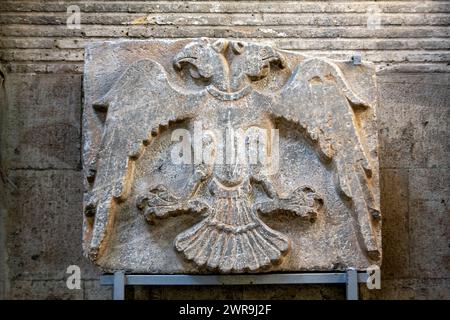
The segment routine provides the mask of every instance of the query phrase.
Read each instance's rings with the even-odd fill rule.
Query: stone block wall
[[[380,103],[378,111],[380,150],[381,199],[383,219],[383,247],[382,290],[368,290],[361,284],[361,298],[368,299],[450,298],[450,62],[450,1],[123,1],[0,1],[1,122],[0,141],[0,298],[23,299],[85,299],[110,298],[110,289],[99,286],[98,273],[81,254],[82,180],[80,154],[82,101],[83,56],[85,43],[99,40],[200,37],[233,37],[245,39],[265,39],[282,48],[320,56],[349,60],[355,52],[361,53],[363,59],[374,62],[377,68]],[[127,297],[139,299],[202,298],[264,298],[343,299],[345,294],[343,286],[293,286],[183,287],[129,288]],[[65,286],[68,265],[80,265],[82,279],[81,290],[70,290]],[[69,29],[66,25],[69,5],[78,5],[81,13],[81,29]]]

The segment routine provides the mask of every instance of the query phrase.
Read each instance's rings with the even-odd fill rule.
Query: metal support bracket
[[[271,284],[346,284],[346,296],[347,300],[358,300],[358,283],[365,283],[368,278],[368,274],[364,272],[358,273],[356,269],[351,268],[344,272],[322,273],[294,273],[246,275],[162,275],[140,274],[126,274],[122,271],[118,271],[113,274],[105,274],[100,277],[100,281],[101,285],[113,285],[113,300],[124,300],[125,296],[125,285],[163,285],[167,286],[180,285],[248,285]]]

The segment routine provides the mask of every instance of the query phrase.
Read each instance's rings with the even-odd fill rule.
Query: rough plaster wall
[[[199,1],[191,2],[169,1],[1,1],[0,6],[0,59],[8,71],[2,96],[8,103],[2,105],[2,161],[10,183],[1,187],[8,190],[8,206],[0,258],[0,298],[74,298],[79,299],[110,298],[110,289],[98,286],[98,272],[81,256],[81,221],[82,179],[80,164],[80,122],[82,99],[83,48],[88,41],[125,38],[143,39],[155,37],[217,37],[262,38],[273,40],[278,47],[348,60],[355,51],[361,52],[364,59],[375,62],[378,69],[380,104],[379,108],[381,196],[383,219],[383,245],[382,290],[370,291],[361,284],[361,298],[450,298],[450,159],[449,155],[450,83],[450,1],[349,1],[345,2],[309,1],[290,2],[282,1]],[[172,288],[129,288],[128,298],[302,298],[327,299],[344,297],[344,286],[271,286]],[[65,269],[73,263],[81,267],[83,281],[81,290],[68,290],[65,285]],[[65,24],[69,4],[79,4],[81,11],[81,30],[69,30]],[[367,28],[368,8],[375,3],[382,12],[380,28]]]

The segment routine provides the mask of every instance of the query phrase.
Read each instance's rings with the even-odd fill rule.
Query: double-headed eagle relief
[[[368,66],[304,56],[298,53],[280,50],[268,44],[203,38],[194,40],[105,42],[90,46],[86,51],[84,130],[85,199],[84,204],[84,250],[91,260],[104,269],[154,273],[200,273],[209,272],[232,273],[273,271],[338,270],[350,267],[363,268],[381,262],[381,252],[376,117],[376,90],[373,70]]]

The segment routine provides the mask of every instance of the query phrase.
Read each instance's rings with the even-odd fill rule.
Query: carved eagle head
[[[270,64],[274,64],[283,69],[286,65],[286,61],[282,54],[271,46],[262,44],[251,44],[239,41],[231,41],[231,47],[235,55],[231,68],[231,88],[235,90],[243,86],[247,77],[252,81],[261,79],[267,76],[270,70]]]
[[[228,41],[223,40],[219,40],[212,42],[205,38],[201,38],[201,39],[188,44],[174,57],[173,62],[174,67],[176,70],[180,70],[186,65],[190,68],[189,70],[192,77],[196,79],[210,80],[219,90],[228,91],[228,73],[227,62],[223,54],[226,50],[228,46]]]
[[[282,68],[286,66],[285,59],[281,53],[269,45],[251,44],[245,42],[221,40],[212,41],[203,37],[202,39],[187,44],[173,59],[173,65],[176,70],[180,70],[185,66],[189,67],[190,75],[195,79],[199,79],[207,81],[211,84],[208,88],[211,94],[221,99],[228,100],[240,97],[250,92],[250,82],[261,79],[267,76],[270,70],[270,65],[275,64]],[[231,43],[231,50],[228,49]]]

